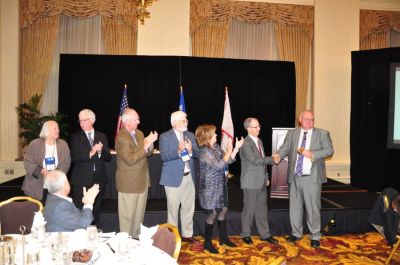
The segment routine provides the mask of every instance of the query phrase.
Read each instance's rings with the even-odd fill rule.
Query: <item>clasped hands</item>
[[[314,155],[313,151],[309,150],[303,150],[305,149],[300,151],[299,149],[298,153],[303,155],[303,156],[312,160],[314,159]],[[275,164],[279,164],[281,160],[280,154],[276,153],[272,155],[273,160]]]
[[[92,187],[87,190],[86,191],[86,187],[83,187],[83,196],[82,201],[84,205],[90,204],[93,205],[96,197],[98,195],[99,191],[99,184],[94,184]]]
[[[144,142],[144,148],[146,151],[149,150],[150,146],[158,139],[158,133],[155,131],[151,131],[147,137],[145,137]]]
[[[100,140],[98,143],[94,144],[91,150],[89,156],[90,154],[90,158],[97,153],[100,154],[101,154],[103,146],[102,142]]]
[[[179,153],[180,153],[184,150],[186,149],[190,154],[192,151],[192,144],[190,140],[186,138],[185,139],[181,139],[179,143],[178,148]]]

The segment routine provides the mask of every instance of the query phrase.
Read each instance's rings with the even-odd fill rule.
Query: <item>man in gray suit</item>
[[[46,177],[45,183],[49,191],[44,210],[44,217],[47,222],[45,226],[47,232],[56,232],[73,231],[77,229],[86,229],[92,222],[94,218],[92,212],[93,208],[93,204],[97,195],[99,192],[99,185],[95,184],[89,189],[83,188],[83,196],[82,201],[84,205],[82,210],[76,208],[72,200],[68,195],[70,191],[70,185],[66,176],[65,173],[59,170],[52,170]]]
[[[241,166],[241,187],[244,193],[243,202],[244,204],[241,219],[241,237],[246,244],[253,244],[251,237],[251,229],[253,222],[254,217],[261,240],[271,243],[277,243],[278,241],[270,235],[267,214],[267,190],[266,188],[269,184],[268,173],[266,169],[266,165],[272,165],[274,161],[272,157],[266,157],[261,139],[258,138],[261,126],[256,118],[247,118],[244,122],[244,127],[247,131],[248,135],[244,140],[244,144],[240,150]]]
[[[334,152],[329,132],[318,128],[314,128],[314,116],[312,111],[307,110],[302,112],[299,118],[300,128],[293,129],[288,132],[282,145],[277,153],[279,160],[288,156],[289,163],[287,175],[289,187],[290,205],[289,204],[290,219],[292,230],[292,234],[286,238],[290,242],[294,242],[301,238],[303,234],[303,211],[304,213],[303,203],[305,205],[307,216],[307,224],[310,231],[311,246],[317,249],[320,245],[321,232],[320,234],[321,224],[320,210],[321,206],[321,188],[322,184],[327,182],[325,163],[325,158],[332,156]]]

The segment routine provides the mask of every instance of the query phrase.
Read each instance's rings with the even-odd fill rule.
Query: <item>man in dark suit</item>
[[[240,150],[241,166],[241,187],[243,191],[243,202],[244,204],[241,217],[241,237],[246,244],[253,244],[251,237],[251,228],[253,223],[253,219],[255,219],[257,228],[260,235],[260,240],[272,243],[277,243],[278,241],[270,235],[267,214],[267,190],[266,188],[269,184],[268,173],[266,169],[266,165],[273,165],[273,158],[265,156],[265,154],[262,142],[258,137],[261,126],[256,118],[247,118],[244,122],[244,127],[247,131],[248,135],[244,140],[243,146]]]
[[[46,177],[45,183],[49,191],[44,210],[44,217],[46,221],[46,232],[54,232],[73,231],[77,229],[85,229],[92,223],[93,219],[92,208],[96,197],[99,191],[99,185],[95,184],[89,189],[83,188],[83,198],[79,199],[83,202],[84,206],[82,210],[76,208],[72,200],[68,195],[70,191],[70,187],[66,174],[59,170],[52,170]]]
[[[160,181],[160,185],[164,185],[167,198],[168,218],[168,223],[178,227],[178,218],[180,210],[182,241],[197,244],[199,242],[193,238],[193,218],[195,206],[195,180],[196,174],[193,161],[193,158],[197,158],[199,149],[196,143],[192,132],[187,131],[188,122],[186,113],[181,111],[176,111],[171,114],[171,124],[173,128],[161,134],[159,146],[161,159],[163,163],[162,168],[162,173]]]
[[[111,161],[111,156],[108,145],[107,137],[101,132],[94,129],[93,125],[96,119],[95,115],[91,109],[82,109],[79,114],[79,123],[82,130],[79,131],[72,134],[70,143],[71,159],[73,166],[71,177],[71,182],[73,186],[72,193],[72,197],[76,206],[80,209],[82,205],[81,199],[83,195],[82,193],[83,187],[88,188],[97,183],[100,187],[100,192],[95,202],[93,212],[96,224],[100,225],[101,204],[104,191],[104,184],[107,180],[107,173],[105,163]]]
[[[300,128],[293,129],[288,132],[282,145],[277,153],[279,155],[278,160],[288,157],[289,162],[287,176],[289,187],[290,204],[289,207],[290,219],[292,230],[292,234],[286,239],[290,242],[294,242],[301,238],[303,234],[303,226],[304,204],[307,214],[307,224],[310,231],[311,246],[317,249],[320,245],[321,232],[320,234],[321,224],[320,210],[321,206],[321,188],[322,184],[327,182],[325,159],[332,156],[334,152],[331,138],[328,131],[314,127],[314,115],[312,111],[307,110],[302,112],[299,118]]]

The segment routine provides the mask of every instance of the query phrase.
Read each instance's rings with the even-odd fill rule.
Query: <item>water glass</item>
[[[119,232],[121,233],[117,233],[116,237],[118,241],[118,253],[123,256],[124,256],[127,254],[128,250],[128,246],[130,238],[129,234],[125,232]]]
[[[87,232],[88,240],[91,242],[95,242],[97,240],[98,236],[98,230],[96,226],[95,225],[91,225],[87,227]]]

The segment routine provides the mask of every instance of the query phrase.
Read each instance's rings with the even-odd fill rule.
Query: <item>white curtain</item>
[[[225,54],[225,58],[243,59],[260,60],[278,60],[279,58],[273,22],[258,24],[250,24],[239,21],[235,19],[232,19],[228,34],[227,44]]]
[[[48,82],[42,97],[41,113],[45,114],[58,111],[58,90],[59,70],[60,54],[104,54],[104,46],[101,31],[101,17],[97,16],[90,18],[81,18],[69,17],[65,15],[61,15],[60,22],[60,28],[49,77]]]
[[[389,47],[400,47],[400,32],[398,31],[396,31],[392,29],[391,31],[390,29],[389,39],[390,37],[390,43]]]

